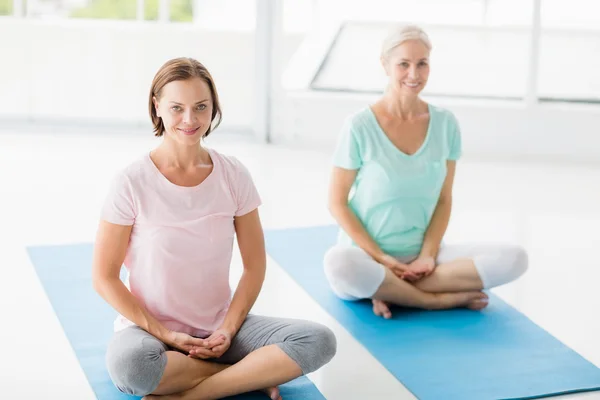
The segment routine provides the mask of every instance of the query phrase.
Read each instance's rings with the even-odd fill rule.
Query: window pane
[[[256,17],[256,2],[252,0],[195,0],[194,18],[200,27],[213,30],[222,31],[252,31],[255,29]]]
[[[481,22],[483,6],[483,1],[462,0],[371,0],[367,2],[363,0],[318,0],[317,5],[318,19],[338,23],[346,20],[391,21],[410,21],[416,23],[474,24]]]
[[[598,72],[600,68],[600,33],[594,32],[557,32],[544,32],[542,36],[540,60],[540,70],[538,84],[539,96],[545,100],[560,100],[592,102],[600,101],[600,76]]]
[[[193,4],[192,0],[170,0],[170,20],[174,22],[193,22]]]
[[[4,15],[4,16],[13,14],[13,0],[0,0],[0,15]]]
[[[479,1],[482,5],[485,24],[495,26],[508,25],[531,26],[533,14],[533,1],[513,0],[481,0]]]
[[[529,29],[491,29],[468,27],[432,27],[427,30],[433,45],[431,57],[431,74],[424,94],[475,97],[520,98],[525,94],[528,61]],[[391,25],[383,23],[370,23],[348,22],[341,30],[331,49],[313,82],[313,88],[318,89],[381,92],[387,83],[387,78],[379,61],[381,44]]]
[[[283,28],[285,33],[306,33],[311,27],[314,9],[313,8],[313,1],[305,0],[283,0]]]
[[[88,2],[82,1],[78,3],[84,3],[70,10],[69,16],[73,18],[113,19],[136,19],[136,0],[93,0]]]
[[[559,0],[543,0],[541,12],[542,22],[542,31],[540,55],[540,67],[538,79],[538,90],[541,100],[563,101],[600,102],[600,43],[600,3],[596,0],[573,0],[566,2]]]
[[[576,28],[593,29],[597,30],[600,25],[600,3],[596,0],[570,0],[567,2],[563,0],[542,0],[541,11],[542,26],[545,28]]]
[[[159,10],[159,0],[144,0],[144,19],[147,20],[154,21],[158,20]]]

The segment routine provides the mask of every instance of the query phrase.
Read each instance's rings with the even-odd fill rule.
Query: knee
[[[528,255],[526,251],[522,246],[503,246],[494,251],[476,258],[476,263],[485,287],[490,288],[502,285],[516,280],[526,272],[528,268]]]
[[[506,257],[508,258],[507,267],[507,274],[510,281],[514,280],[518,278],[524,274],[527,270],[529,265],[528,254],[524,247],[520,246],[511,246],[506,252]]]
[[[315,350],[310,352],[310,356],[306,359],[304,364],[302,367],[304,375],[317,370],[331,361],[337,352],[337,340],[335,335],[332,330],[325,326],[321,325],[318,325],[312,329],[311,347]]]
[[[351,261],[351,253],[353,249],[339,246],[335,246],[327,251],[324,257],[324,267],[326,276],[330,282],[337,282],[344,279],[348,276],[347,267]]]
[[[353,247],[335,246],[326,253],[324,259],[324,271],[327,279],[334,292],[339,296],[343,298],[357,296],[354,289],[361,286],[360,277],[365,275],[365,264],[361,261],[364,257],[362,250]]]
[[[301,369],[303,374],[307,374],[317,370],[331,361],[337,352],[337,340],[335,335],[332,330],[325,326],[320,324],[307,322],[303,328],[300,336],[286,343],[288,349],[287,353],[294,359]]]
[[[316,348],[321,349],[320,354],[317,360],[318,368],[319,368],[328,363],[332,360],[335,355],[337,351],[337,339],[335,335],[331,329],[325,326],[321,326],[319,330],[315,334]]]
[[[115,386],[123,393],[136,396],[144,396],[150,394],[156,389],[164,371],[166,360],[161,352],[151,349],[144,348],[143,345],[136,348],[117,349],[109,347],[107,354],[107,365],[109,374]]]

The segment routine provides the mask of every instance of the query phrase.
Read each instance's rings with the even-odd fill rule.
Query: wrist
[[[160,327],[157,327],[154,332],[148,332],[150,333],[158,339],[163,342],[169,345],[173,344],[175,333],[177,333],[163,326]]]
[[[372,253],[372,258],[379,263],[382,264],[387,254],[381,251],[373,254]]]
[[[435,259],[437,251],[434,249],[426,248],[422,248],[419,254],[418,258],[422,259],[426,258],[430,258]]]
[[[237,332],[238,329],[232,324],[228,323],[224,323],[219,329],[219,330],[227,332],[230,336],[230,338],[233,338]]]

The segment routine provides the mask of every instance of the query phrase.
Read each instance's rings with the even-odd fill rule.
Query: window
[[[431,57],[431,75],[424,94],[464,97],[509,98],[524,98],[527,88],[527,75],[530,58],[529,48],[531,33],[532,2],[520,0],[457,0],[453,1],[441,0],[372,0],[367,7],[363,1],[320,0],[318,6],[317,17],[329,23],[341,23],[341,28],[312,83],[312,89],[369,92],[383,92],[387,79],[379,60],[381,42],[391,27],[400,22],[416,23],[424,27],[431,39],[433,46]]]
[[[541,11],[541,19],[542,27],[538,84],[538,90],[541,101],[600,102],[600,45],[600,3],[596,0],[571,0],[567,2],[560,0],[543,0]]]
[[[387,80],[379,61],[380,44],[389,28],[396,23],[407,22],[422,25],[430,36],[433,44],[430,80],[424,94],[460,97],[523,99],[528,95],[541,101],[600,102],[600,19],[600,3],[596,0],[541,0],[539,13],[534,14],[534,2],[530,0],[370,0],[367,6],[362,0],[317,0],[314,13],[323,26],[341,26],[312,81],[311,88],[318,90],[373,92],[383,92]],[[531,67],[537,56],[536,85],[530,85]],[[533,29],[534,15],[541,15],[541,30],[538,35]],[[533,54],[531,43],[539,38],[539,54]]]
[[[170,21],[175,22],[193,22],[193,0],[170,0]]]
[[[252,0],[195,0],[194,20],[200,27],[212,30],[225,31],[252,31],[255,29],[256,15],[256,2]]]
[[[89,2],[80,2],[83,3],[69,10],[69,17],[74,18],[107,19],[136,19],[137,13],[137,0],[93,0]]]
[[[5,16],[12,15],[13,13],[13,0],[0,0],[0,16]]]
[[[59,17],[94,19],[129,20],[135,20],[142,17],[141,12],[143,12],[143,20],[154,21],[159,19],[161,0],[44,0],[29,0],[26,13],[28,17],[43,18],[55,18]],[[165,0],[166,9],[165,15],[169,15],[169,20],[175,22],[193,22],[193,0]],[[0,0],[0,14],[3,7],[3,2],[9,1],[12,5],[13,0]]]
[[[529,34],[527,30],[520,29],[506,30],[496,28],[450,27],[432,27],[426,29],[433,44],[431,59],[431,74],[424,94],[478,97],[521,98],[525,95],[527,77]],[[387,82],[387,78],[380,63],[380,53],[381,43],[392,24],[348,22],[344,24],[312,84],[313,89],[368,92],[382,92]]]

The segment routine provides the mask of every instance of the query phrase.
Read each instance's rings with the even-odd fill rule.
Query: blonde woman
[[[372,299],[374,312],[385,318],[391,318],[390,304],[427,309],[443,309],[459,307],[482,309],[487,305],[488,297],[481,291],[515,280],[527,270],[528,259],[525,250],[519,246],[505,245],[443,245],[442,241],[451,215],[453,184],[457,162],[461,155],[461,135],[457,119],[450,111],[425,102],[419,95],[427,84],[430,70],[431,43],[427,34],[417,26],[404,26],[392,31],[382,44],[381,63],[389,79],[388,88],[379,100],[349,117],[344,124],[334,158],[334,166],[330,185],[329,208],[340,227],[338,242],[324,257],[325,272],[333,291],[341,298],[347,300]]]

